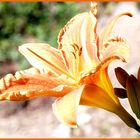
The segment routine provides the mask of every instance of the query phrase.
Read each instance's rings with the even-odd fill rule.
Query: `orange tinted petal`
[[[87,13],[84,13],[77,15],[70,20],[64,27],[60,32],[58,36],[58,42],[59,48],[62,53],[61,53],[66,65],[67,65],[67,70],[68,70],[73,74],[75,75],[81,70],[80,65],[80,59],[79,59],[82,53],[82,48],[80,35],[81,33],[81,28],[84,18],[89,14]]]
[[[112,31],[112,29],[119,18],[123,16],[128,16],[132,17],[132,14],[130,13],[123,13],[115,17],[107,24],[102,32],[99,37],[99,50],[103,48],[101,47],[104,47],[104,43],[106,43],[106,42],[109,38]]]
[[[87,13],[83,13],[76,16],[70,20],[60,32],[58,38],[59,49],[62,51],[62,55],[64,60],[67,65],[67,69],[68,69],[73,73],[78,70],[78,72],[87,67],[85,65],[91,66],[95,65],[97,59],[96,54],[97,56],[96,41],[96,18],[92,10],[92,12]],[[76,67],[75,64],[74,64],[76,61]],[[84,64],[84,68],[83,66]]]
[[[107,66],[105,66],[101,65],[100,68],[98,68],[96,72],[88,76],[87,76],[81,80],[81,83],[85,84],[96,85],[101,88],[107,93],[105,94],[108,94],[112,99],[113,100],[118,104],[119,104],[118,98],[117,97],[114,93],[114,89],[113,88],[107,72],[108,65],[106,64],[103,64]]]
[[[53,110],[57,118],[62,122],[66,124],[72,126],[70,127],[75,127],[77,126],[76,117],[77,110],[80,100],[81,95],[85,86],[81,86],[80,88],[73,91],[61,98],[58,98],[53,105]]]
[[[87,85],[84,90],[80,100],[80,104],[83,105],[94,107],[97,107],[102,108],[109,111],[114,112],[116,109],[117,105],[112,99],[110,96],[108,96],[107,92],[101,88],[95,85]]]
[[[108,40],[107,41],[105,45],[104,43],[104,49],[103,47],[100,51],[100,60],[102,61],[108,57],[111,57],[116,56],[123,60],[124,61],[128,61],[129,55],[129,47],[125,40],[121,38],[117,37],[113,37],[115,38],[112,38]]]
[[[95,16],[90,12],[88,15],[89,16],[86,16],[84,20],[81,28],[81,32],[80,37],[81,35],[81,41],[82,47],[83,57],[86,62],[86,66],[87,64],[90,68],[92,67],[96,67],[96,66],[99,61],[97,56],[97,52],[96,37],[97,36],[96,33],[96,27],[97,21]]]
[[[54,73],[61,74],[63,73],[68,74],[66,70],[65,64],[63,63],[63,59],[61,58],[60,53],[57,49],[54,48],[49,46],[48,44],[38,43],[27,43],[29,44],[25,44],[19,47],[19,51],[24,55],[33,66],[39,69],[45,68],[45,69],[53,71]]]
[[[69,81],[66,80],[61,77],[57,77],[53,74],[49,72],[43,71],[39,71],[38,69],[32,68],[24,71],[15,72],[17,73],[15,75],[9,74],[0,80],[0,100],[25,100],[30,99],[41,96],[54,96],[59,97],[64,95],[71,91],[74,87],[71,85],[70,85]]]

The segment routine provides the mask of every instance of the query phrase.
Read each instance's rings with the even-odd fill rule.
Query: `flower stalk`
[[[139,133],[140,131],[140,127],[135,119],[121,106],[119,106],[115,111],[114,113],[120,117],[126,124],[128,126],[138,131]]]

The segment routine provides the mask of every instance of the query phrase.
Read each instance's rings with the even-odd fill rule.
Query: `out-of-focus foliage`
[[[27,62],[24,58],[17,50],[19,45],[29,42],[47,42],[52,45],[52,46],[57,47],[57,35],[59,31],[65,24],[69,19],[79,12],[77,8],[77,4],[75,3],[70,2],[66,3],[62,3],[56,2],[57,3],[46,2],[42,2],[30,3],[22,2],[18,3],[14,2],[7,2],[5,3],[1,2],[0,5],[0,61],[12,60],[14,62],[18,62],[20,69],[23,68],[27,67]]]
[[[140,2],[137,2],[137,6],[140,10]]]

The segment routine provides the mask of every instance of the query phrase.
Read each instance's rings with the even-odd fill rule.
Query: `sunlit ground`
[[[67,126],[60,123],[55,117],[52,111],[51,105],[55,98],[42,97],[31,101],[21,102],[16,102],[4,101],[0,102],[0,137],[44,137],[111,137],[140,137],[140,135],[136,131],[132,129],[127,127],[117,116],[101,109],[84,107],[82,105],[79,109],[78,116],[78,121],[79,127],[75,129],[70,128]],[[20,7],[12,10],[20,10],[19,14],[11,14],[11,19],[5,19],[4,17],[0,17],[0,30],[1,34],[0,41],[0,59],[1,64],[0,71],[1,75],[5,75],[5,74],[10,72],[14,73],[18,69],[24,69],[30,67],[30,66],[18,52],[17,50],[17,46],[29,42],[48,42],[55,47],[57,46],[56,42],[56,38],[59,31],[65,24],[69,19],[79,12],[88,10],[88,3],[71,3],[67,4],[53,3],[48,3],[44,4],[39,4],[40,6],[34,6],[33,9],[27,8],[27,5],[16,5]],[[134,16],[131,18],[124,17],[120,19],[113,30],[113,34],[118,35],[123,37],[127,40],[130,45],[131,52],[130,53],[130,61],[126,64],[118,62],[114,62],[110,67],[110,76],[115,87],[116,86],[120,86],[117,82],[112,69],[116,67],[121,66],[127,70],[130,74],[136,74],[137,70],[140,65],[140,45],[140,18],[139,3],[126,3],[100,3],[99,16],[98,24],[99,24],[98,32],[107,22],[112,17],[117,14],[126,11],[132,12]],[[8,15],[9,12],[7,7],[0,3],[0,11]],[[131,112],[130,108],[125,99],[123,99],[122,102],[127,109]],[[26,8],[29,12],[25,13],[21,13],[20,8]],[[16,22],[21,24],[20,26],[14,25],[16,24],[11,21],[15,18]],[[42,13],[45,19],[39,19],[39,17]],[[43,12],[37,12],[42,9],[41,8],[42,7],[47,9],[43,9],[42,8]],[[26,17],[30,17],[30,23]],[[12,23],[7,25],[8,24],[7,20]],[[27,20],[27,23],[22,21],[22,20]],[[27,30],[24,26],[28,26]],[[43,13],[45,10],[45,14]],[[14,17],[15,15],[18,17]],[[16,28],[20,28],[16,30]]]

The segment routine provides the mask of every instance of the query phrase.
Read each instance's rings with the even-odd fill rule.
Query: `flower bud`
[[[120,98],[125,99],[123,98],[127,98],[127,94],[125,89],[121,88],[114,88],[115,95]]]
[[[140,119],[140,82],[132,75],[130,75],[127,80],[126,86],[127,94],[128,99],[133,112],[134,112],[136,116]]]
[[[119,67],[115,69],[115,73],[118,80],[121,85],[125,88],[126,88],[126,82],[129,75],[126,71]]]

